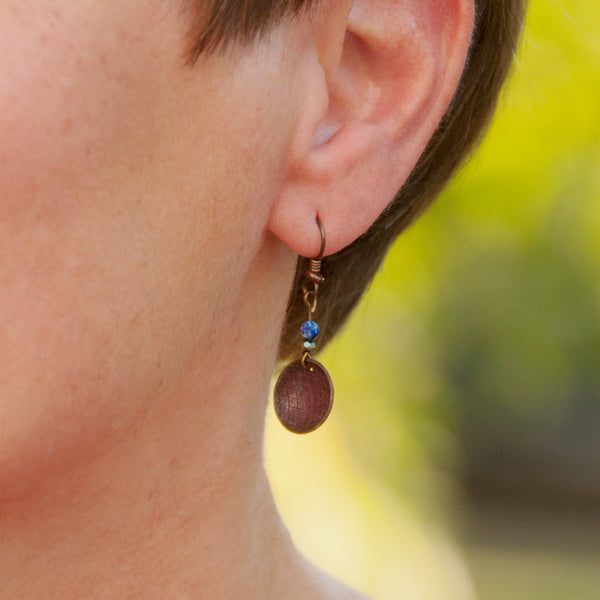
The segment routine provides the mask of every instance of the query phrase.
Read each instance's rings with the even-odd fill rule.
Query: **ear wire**
[[[304,272],[303,298],[308,317],[301,327],[301,334],[304,339],[302,357],[286,367],[279,376],[274,391],[274,402],[277,415],[284,426],[295,433],[307,433],[319,427],[328,417],[333,401],[333,386],[329,374],[323,365],[313,359],[311,354],[316,348],[316,340],[320,333],[320,326],[312,319],[317,307],[317,298],[320,285],[326,281],[321,272],[322,261],[326,248],[326,235],[324,226],[317,215],[316,221],[321,235],[321,244],[319,254],[310,260],[309,268]]]

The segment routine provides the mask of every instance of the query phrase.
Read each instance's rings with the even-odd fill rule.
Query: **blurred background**
[[[317,564],[379,600],[467,600],[473,598],[501,600],[598,600],[600,596],[600,2],[580,0],[532,0],[519,60],[485,144],[431,211],[399,240],[350,325],[322,357],[336,384],[336,404],[328,425],[307,437],[292,436],[271,420],[268,425],[267,462],[278,504],[300,548]]]

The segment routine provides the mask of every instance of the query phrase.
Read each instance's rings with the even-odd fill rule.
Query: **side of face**
[[[255,43],[202,57],[192,69],[188,64],[190,21],[181,3],[168,0],[35,0],[7,0],[0,5],[0,423],[0,494],[16,494],[66,463],[104,450],[124,437],[156,406],[168,406],[203,368],[226,379],[231,370],[222,329],[229,324],[236,336],[243,329],[237,308],[248,306],[245,278],[260,273],[258,255],[271,242],[271,272],[284,288],[293,269],[293,253],[314,257],[320,245],[316,216],[327,226],[327,254],[343,249],[368,229],[407,179],[452,99],[464,68],[473,26],[473,0],[329,0],[297,19],[284,21]],[[221,363],[213,362],[216,348],[221,348]]]
[[[0,366],[0,490],[16,495],[73,455],[84,457],[127,434],[152,402],[170,396],[185,377],[183,365],[190,364],[216,336],[214,315],[239,296],[242,274],[256,251],[269,207],[255,198],[276,196],[280,183],[281,161],[290,134],[285,125],[293,108],[293,39],[277,34],[240,56],[230,54],[203,59],[192,69],[185,65],[186,23],[176,2],[120,0],[7,0],[0,5]]]

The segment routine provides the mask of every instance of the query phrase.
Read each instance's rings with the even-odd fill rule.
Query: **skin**
[[[3,370],[0,394],[13,400],[2,405],[2,452],[1,489],[33,485],[59,458],[85,446],[92,450],[110,437],[124,436],[146,411],[149,396],[155,404],[169,401],[181,379],[180,364],[201,363],[216,351],[223,318],[207,319],[201,315],[226,315],[246,284],[244,278],[260,247],[261,230],[270,206],[253,203],[255,195],[275,196],[286,130],[280,127],[293,100],[273,101],[258,87],[265,84],[273,99],[288,85],[282,74],[289,64],[263,60],[261,49],[246,60],[205,61],[201,76],[182,67],[185,46],[178,14],[157,2],[142,10],[129,2],[100,3],[91,0],[75,6],[67,1],[42,3],[4,2],[0,10],[2,89],[0,97],[0,128],[4,132],[0,158],[2,189],[0,224],[2,341],[0,353]],[[250,110],[237,111],[243,97]],[[36,469],[24,477],[24,464]],[[266,157],[257,166],[253,156]]]
[[[315,211],[334,216],[342,210],[325,205],[288,211],[296,189],[307,190],[302,157],[328,142],[340,126],[340,107],[328,111],[323,82],[335,77],[352,2],[335,0],[320,17],[284,23],[250,48],[201,58],[194,68],[186,65],[188,15],[177,4],[163,1],[100,0],[5,0],[0,5],[0,399],[0,599],[237,598],[351,599],[360,597],[319,573],[298,556],[277,513],[262,466],[263,413],[296,258],[293,250],[312,256],[320,244]],[[381,207],[370,207],[365,221],[352,217],[350,232],[330,221],[331,252],[358,236],[390,198],[381,198]],[[452,81],[412,153],[417,157],[451,97]]]

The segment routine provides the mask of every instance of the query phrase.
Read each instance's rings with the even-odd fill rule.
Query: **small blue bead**
[[[312,321],[305,321],[301,327],[301,334],[303,338],[309,341],[313,341],[319,336],[320,332],[320,327],[316,322]]]
[[[315,350],[316,348],[316,342],[306,341],[304,343],[304,349],[309,352],[311,352]]]

